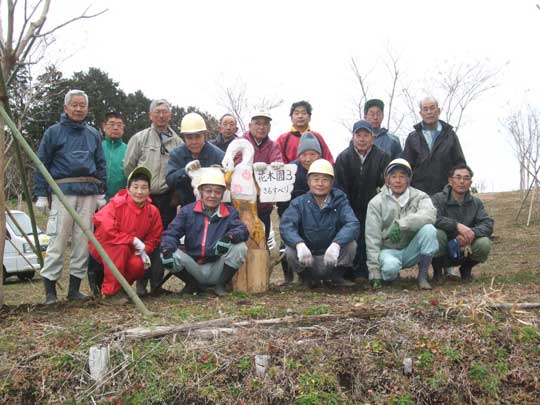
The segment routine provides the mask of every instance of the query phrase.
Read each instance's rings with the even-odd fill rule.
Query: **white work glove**
[[[186,172],[194,171],[200,169],[201,167],[199,160],[195,160],[186,164],[185,169]]]
[[[136,237],[135,237],[133,241],[133,245],[135,249],[136,250],[135,255],[141,255],[144,253],[145,245],[141,240]]]
[[[267,164],[263,162],[255,162],[257,163],[253,163],[253,167],[254,171],[256,171],[261,172],[266,170],[267,168]]]
[[[48,197],[40,196],[37,200],[35,205],[37,210],[41,213],[46,215],[48,213],[49,209]]]
[[[311,267],[313,263],[313,257],[311,252],[305,243],[300,243],[296,246],[298,260],[299,260],[300,264],[304,266],[305,267]]]
[[[140,256],[143,262],[143,266],[145,270],[150,268],[151,266],[151,261],[149,257],[146,253],[147,252],[143,252]]]
[[[100,195],[98,195],[96,202],[96,206],[98,210],[104,207],[107,203],[106,199],[104,194]]]
[[[274,170],[278,170],[283,169],[285,163],[276,161],[277,162],[274,162],[270,163],[270,167]]]
[[[327,249],[324,256],[324,263],[326,267],[336,267],[338,262],[338,258],[340,253],[340,245],[334,242],[327,248]]]

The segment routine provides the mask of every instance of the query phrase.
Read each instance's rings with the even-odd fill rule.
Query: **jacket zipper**
[[[199,261],[201,265],[203,262],[205,257],[206,245],[207,232],[208,230],[209,219],[206,215],[204,218],[204,224],[202,240],[201,245],[201,257]]]

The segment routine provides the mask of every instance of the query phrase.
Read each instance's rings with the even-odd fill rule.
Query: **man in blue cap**
[[[378,189],[384,184],[384,170],[390,160],[390,156],[377,147],[374,143],[374,137],[373,130],[369,122],[365,120],[360,120],[354,124],[352,131],[353,135],[350,145],[337,157],[335,168],[337,186],[345,192],[354,211],[360,222],[360,234],[357,243],[358,248],[353,267],[353,274],[345,274],[347,278],[354,279],[359,277],[368,278],[368,274],[364,229],[368,203],[377,193]]]

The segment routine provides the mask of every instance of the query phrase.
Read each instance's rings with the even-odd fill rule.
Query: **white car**
[[[40,269],[39,262],[37,257],[19,229],[6,213],[6,238],[3,262],[3,276],[2,281],[11,276],[16,276],[22,280],[33,278],[35,271]],[[10,211],[15,220],[20,226],[27,236],[29,240],[33,242],[33,235],[30,217],[25,213],[21,211]],[[38,235],[43,257],[44,255],[50,238],[38,228]]]

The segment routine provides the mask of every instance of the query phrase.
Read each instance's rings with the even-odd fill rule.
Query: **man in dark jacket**
[[[38,154],[41,161],[58,184],[70,204],[83,220],[89,229],[92,225],[92,217],[96,209],[98,195],[103,195],[106,191],[106,166],[100,133],[85,122],[88,112],[88,97],[82,90],[70,90],[64,97],[64,112],[59,123],[53,125],[46,130],[40,144]],[[81,280],[87,276],[88,239],[56,196],[53,194],[50,214],[47,225],[47,232],[50,238],[43,268],[41,272],[46,292],[46,304],[52,304],[57,302],[56,281],[60,278],[64,263],[64,255],[71,236],[70,280],[67,298],[74,300],[82,300],[88,298],[79,292]],[[41,173],[36,171],[34,179],[34,194],[38,197],[36,208],[44,213],[48,212],[48,196],[50,189]]]
[[[298,274],[303,281],[312,287],[320,285],[321,281],[325,281],[337,286],[350,286],[355,284],[344,279],[343,274],[352,266],[356,250],[356,242],[359,232],[359,222],[350,206],[344,193],[337,189],[333,189],[334,173],[332,165],[324,159],[319,159],[311,164],[308,175],[309,192],[293,200],[281,218],[280,233],[287,246],[286,251],[289,267]]]
[[[402,153],[402,149],[400,141],[398,137],[388,132],[388,129],[382,127],[382,122],[384,118],[384,104],[382,100],[376,99],[369,99],[364,106],[364,119],[368,121],[371,124],[375,138],[374,144],[389,155],[392,160],[400,157]]]
[[[466,163],[459,140],[452,127],[439,119],[440,111],[437,101],[429,96],[420,102],[420,114],[423,121],[414,126],[415,130],[408,135],[402,157],[410,163],[413,171],[412,186],[425,192],[430,195],[440,192],[447,183],[447,175],[451,168],[460,163]]]
[[[491,249],[491,242],[489,238],[493,231],[494,220],[488,216],[480,199],[471,195],[470,190],[473,174],[472,170],[465,164],[461,164],[454,167],[448,174],[448,182],[443,191],[432,196],[433,203],[437,210],[436,226],[439,245],[438,257],[433,259],[432,264],[434,271],[434,278],[437,282],[442,276],[442,267],[447,266],[460,265],[461,279],[466,280],[471,280],[471,270],[475,265],[486,261]]]
[[[290,201],[280,202],[277,203],[278,215],[281,218],[283,214],[290,204],[291,201],[300,196],[309,192],[309,186],[307,180],[307,174],[310,167],[313,162],[321,158],[322,153],[319,141],[311,132],[306,132],[301,137],[298,147],[298,158],[290,163],[297,165],[296,174]],[[287,258],[285,256],[281,259],[281,263],[284,275],[284,284],[289,286],[294,280],[294,272],[288,266]],[[280,246],[280,253],[284,252],[285,248],[283,239]]]
[[[222,116],[219,122],[219,133],[215,139],[209,141],[210,143],[219,148],[225,153],[230,143],[239,137],[236,134],[238,129],[237,124],[235,117],[231,114],[227,113]]]
[[[166,180],[167,184],[170,188],[175,189],[181,206],[186,205],[195,201],[191,180],[189,173],[202,167],[209,167],[213,165],[221,165],[224,156],[224,152],[206,140],[207,128],[204,120],[202,116],[196,113],[189,113],[184,116],[181,123],[181,133],[184,135],[185,143],[172,151],[169,159]]]
[[[201,175],[199,186],[201,200],[183,207],[177,216],[162,235],[161,249],[163,265],[174,268],[175,274],[187,284],[181,293],[190,294],[208,289],[220,296],[226,294],[225,287],[245,260],[247,253],[247,246],[248,232],[247,228],[240,220],[238,212],[232,206],[221,203],[225,189],[225,183],[223,173],[217,169],[210,169]],[[185,236],[185,251],[179,249],[179,239]]]
[[[336,175],[336,182],[339,188],[345,192],[354,211],[360,222],[360,231],[357,254],[355,260],[352,274],[346,274],[347,278],[353,279],[359,277],[368,278],[369,274],[367,262],[364,227],[368,203],[377,193],[377,189],[384,184],[384,171],[390,160],[390,156],[374,145],[374,137],[372,127],[368,121],[360,120],[353,125],[353,137],[349,147],[338,156],[335,167]]]

